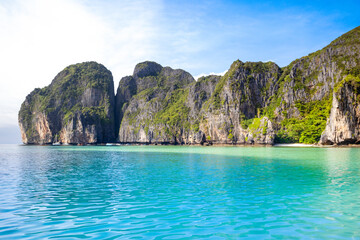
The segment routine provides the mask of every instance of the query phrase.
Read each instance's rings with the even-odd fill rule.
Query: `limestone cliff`
[[[137,65],[132,76],[126,77],[121,80],[117,91],[116,102],[116,115],[120,117],[118,121],[119,127],[119,142],[125,142],[172,143],[172,144],[185,142],[186,132],[190,127],[188,118],[189,108],[185,103],[189,93],[188,85],[195,82],[194,78],[188,73],[182,70],[174,70],[169,67],[165,67],[153,62],[144,62]]]
[[[321,135],[325,128],[333,100],[333,95],[334,87],[348,75],[351,74],[358,76],[360,72],[360,26],[341,36],[322,49],[305,57],[295,60],[288,66],[282,68],[282,74],[278,82],[279,88],[277,92],[273,95],[272,100],[268,106],[263,109],[264,114],[274,121],[275,125],[276,137],[276,142],[292,142],[315,143],[319,142]]]
[[[219,143],[241,144],[246,143],[272,144],[274,140],[274,132],[271,121],[266,117],[254,119],[257,113],[257,109],[265,106],[269,101],[271,95],[277,88],[276,82],[281,70],[275,63],[244,63],[236,61],[225,76],[212,76],[204,77],[195,82],[191,75],[182,70],[174,70],[168,67],[163,68],[154,62],[146,62],[138,64],[135,68],[133,76],[125,77],[120,81],[116,99],[117,104],[116,113],[119,118],[119,142],[125,142],[186,144]],[[241,125],[241,121],[251,119],[245,127]]]
[[[22,135],[22,139],[25,144],[50,144],[56,142],[67,144],[79,144],[108,142],[114,140],[114,89],[112,75],[103,65],[93,62],[80,63],[66,68],[57,75],[49,86],[41,89],[36,89],[27,96],[19,112],[19,123]]]
[[[242,144],[246,143],[269,144],[273,144],[275,136],[274,132],[273,125],[269,118],[261,114],[261,109],[268,105],[271,97],[277,91],[278,87],[277,82],[282,70],[274,63],[270,62],[265,63],[259,62],[248,62],[244,63],[238,60],[234,62],[227,73],[218,82],[210,99],[206,102],[201,110],[202,120],[200,124],[200,129],[206,134],[208,139],[215,143],[233,143]]]
[[[24,144],[46,144],[57,142],[74,144],[83,143],[100,143],[116,141],[123,143],[200,144],[269,144],[287,142],[334,144],[360,143],[359,121],[360,117],[359,91],[360,63],[360,26],[336,39],[323,49],[296,60],[282,68],[272,62],[249,62],[235,61],[224,76],[206,76],[196,80],[184,70],[164,67],[157,63],[148,61],[137,64],[132,75],[121,79],[115,98],[111,72],[101,65],[93,62],[72,65],[60,72],[49,86],[42,89],[36,89],[27,96],[19,111],[19,123]]]
[[[330,116],[327,122],[326,128],[321,137],[320,143],[326,145],[339,144],[360,143],[360,78],[349,75],[345,78],[336,86],[333,94],[332,105]]]

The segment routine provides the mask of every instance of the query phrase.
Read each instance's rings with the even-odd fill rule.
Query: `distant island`
[[[235,61],[224,76],[211,75],[195,80],[188,72],[179,69],[175,70],[149,61],[137,64],[132,76],[122,77],[115,96],[112,73],[102,65],[95,62],[86,62],[69,66],[59,73],[48,87],[33,90],[22,104],[18,115],[23,144],[95,144],[119,142],[124,143],[165,144],[245,144],[305,143],[326,145],[355,144],[360,142],[360,26],[336,39],[323,49],[291,62],[288,66],[281,68],[273,62],[249,62]]]

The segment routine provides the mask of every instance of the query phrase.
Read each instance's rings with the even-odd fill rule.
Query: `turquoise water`
[[[360,148],[292,148],[270,147],[193,147],[171,146],[52,147],[0,145],[0,239],[74,239],[78,238],[107,239],[247,239],[360,239]]]

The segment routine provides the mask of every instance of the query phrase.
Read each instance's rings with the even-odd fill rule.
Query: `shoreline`
[[[327,147],[329,146],[323,145],[312,144],[296,143],[277,143],[272,146],[277,147]],[[332,146],[331,144],[330,146]]]
[[[308,147],[321,148],[342,148],[346,147],[359,148],[360,144],[335,145],[323,145],[315,144],[293,143],[276,143],[272,145],[270,144],[239,144],[223,143],[201,144],[176,144],[162,143],[164,144],[158,143],[143,143],[137,142],[139,143],[110,143],[88,144],[32,144],[11,144],[9,145],[30,146],[53,146],[57,147],[66,146],[110,146],[114,147],[117,146],[187,146],[216,147],[286,147],[291,148],[289,147],[300,148]]]

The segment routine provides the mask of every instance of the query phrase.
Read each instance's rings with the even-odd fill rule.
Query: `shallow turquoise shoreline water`
[[[283,239],[339,239],[360,238],[360,148],[230,147],[140,146],[113,146],[55,147],[0,145],[0,239],[68,239],[81,238],[114,239],[200,239],[262,239],[266,238]]]

